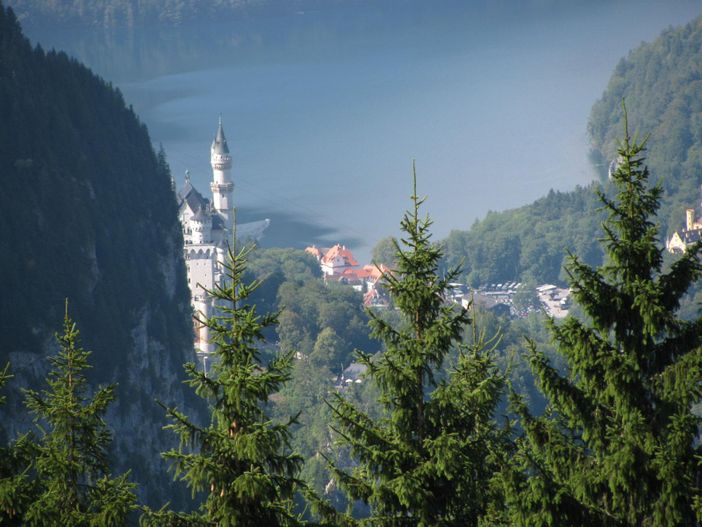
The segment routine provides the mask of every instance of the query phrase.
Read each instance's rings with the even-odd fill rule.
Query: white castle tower
[[[213,180],[210,186],[213,196],[213,208],[225,219],[225,228],[231,233],[234,222],[234,213],[232,197],[234,186],[230,176],[230,172],[232,167],[232,160],[224,133],[221,117],[220,117],[217,131],[211,147],[211,164],[213,172]]]
[[[213,174],[211,185],[212,199],[207,199],[197,191],[191,182],[189,172],[186,171],[185,184],[178,194],[179,218],[183,229],[184,251],[188,283],[191,293],[195,337],[194,346],[205,368],[208,356],[213,350],[208,327],[200,322],[213,316],[216,306],[207,291],[211,291],[224,280],[224,265],[228,244],[233,241],[235,218],[235,209],[233,205],[233,183],[231,179],[232,160],[224,133],[221,118],[211,147],[210,158]],[[260,238],[271,221],[267,219],[237,226],[237,237],[241,240]]]

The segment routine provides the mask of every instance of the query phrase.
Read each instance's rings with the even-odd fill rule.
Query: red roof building
[[[305,252],[315,257],[319,262],[325,281],[331,280],[350,285],[357,290],[364,293],[364,306],[369,307],[384,307],[390,304],[387,295],[379,280],[387,273],[392,271],[383,264],[377,265],[371,264],[358,268],[358,263],[349,249],[345,245],[337,244],[327,249],[314,246],[306,247]]]
[[[358,266],[358,264],[350,250],[345,247],[344,245],[336,244],[326,252],[320,261],[322,272],[327,276],[334,276],[342,274],[347,269]]]
[[[322,250],[314,245],[307,247],[305,250],[306,253],[310,254],[316,258],[318,262],[322,260],[323,254]]]

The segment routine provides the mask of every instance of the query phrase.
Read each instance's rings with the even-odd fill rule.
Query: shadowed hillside
[[[10,386],[11,431],[29,427],[22,414],[18,385],[37,385],[47,367],[44,357],[55,347],[53,334],[61,325],[65,298],[69,298],[70,311],[81,330],[85,348],[92,350],[90,377],[95,383],[118,382],[118,401],[108,421],[115,432],[115,460],[121,460],[117,468],[132,468],[132,476],[153,499],[168,493],[152,476],[153,471],[165,472],[157,455],[170,437],[162,435],[163,413],[153,399],[183,403],[182,363],[191,358],[191,333],[189,299],[181,253],[181,236],[166,161],[154,153],[146,128],[126,106],[120,93],[65,54],[35,50],[23,36],[12,10],[0,7],[0,223],[0,272],[4,283],[0,312],[0,364],[10,360],[16,379]]]

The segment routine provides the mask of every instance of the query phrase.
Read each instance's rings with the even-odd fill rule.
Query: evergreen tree
[[[275,422],[268,417],[267,408],[270,399],[289,378],[292,354],[277,355],[264,365],[260,357],[265,328],[276,324],[277,314],[258,315],[255,306],[247,305],[246,300],[259,285],[259,280],[246,284],[242,282],[248,248],[236,253],[230,250],[225,265],[226,283],[210,291],[216,302],[218,313],[205,322],[212,332],[215,349],[210,373],[201,372],[194,363],[187,364],[188,384],[210,405],[210,420],[205,426],[198,425],[178,409],[169,409],[168,414],[174,423],[167,427],[180,435],[181,446],[164,454],[165,458],[172,461],[176,477],[186,482],[194,496],[205,491],[206,497],[199,511],[187,514],[176,513],[166,510],[148,512],[143,519],[144,525],[216,525],[221,527],[290,526],[300,524],[294,511],[293,496],[301,483],[297,476],[303,459],[289,449],[291,419],[287,422]]]
[[[700,502],[699,435],[700,418],[691,410],[702,394],[702,318],[686,322],[675,316],[682,296],[702,272],[697,244],[666,271],[662,271],[662,251],[657,242],[658,229],[652,220],[658,208],[661,192],[660,186],[649,187],[649,173],[643,159],[645,141],[630,138],[625,124],[624,139],[619,148],[618,167],[612,178],[616,197],[599,194],[609,218],[604,222],[606,262],[593,269],[571,254],[567,268],[574,297],[586,315],[581,319],[570,316],[561,324],[550,323],[554,343],[567,362],[567,373],[560,374],[532,344],[529,354],[532,371],[549,404],[543,416],[532,416],[517,396],[514,400],[524,431],[513,467],[506,468],[502,478],[507,508],[505,519],[512,525],[693,526],[699,520]]]
[[[384,343],[385,351],[374,357],[362,354],[359,359],[368,367],[368,380],[377,384],[383,416],[375,421],[339,394],[331,405],[335,415],[335,427],[341,446],[349,449],[357,465],[348,472],[333,462],[331,467],[339,486],[352,502],[358,499],[370,506],[370,516],[361,524],[403,526],[475,526],[486,511],[490,499],[488,482],[493,469],[495,457],[501,449],[501,433],[494,424],[493,413],[501,392],[502,379],[480,341],[468,349],[462,343],[463,334],[470,321],[468,311],[447,302],[445,292],[459,270],[450,271],[443,278],[437,274],[442,251],[430,242],[430,218],[420,218],[419,209],[424,200],[416,196],[416,175],[411,209],[400,223],[406,237],[395,243],[396,269],[384,277],[385,285],[402,316],[402,322],[395,326],[371,311],[372,334]],[[348,515],[334,514],[330,507],[321,506],[322,516],[332,523],[354,523]],[[460,348],[457,362],[445,376],[443,371],[449,351]]]
[[[37,443],[33,463],[33,475],[39,488],[38,495],[27,509],[24,520],[24,525],[49,526],[123,526],[135,502],[134,485],[128,481],[126,474],[113,479],[109,477],[108,452],[111,437],[103,417],[109,405],[114,399],[114,386],[102,387],[90,398],[84,371],[89,368],[88,359],[90,353],[79,347],[79,333],[70,317],[66,306],[63,334],[57,336],[60,347],[58,354],[49,359],[52,368],[48,375],[48,389],[41,392],[26,390],[27,406],[32,411],[41,434]]]
[[[25,434],[15,441],[0,447],[0,525],[21,525],[24,514],[34,496],[35,486],[29,477],[32,454],[34,450],[34,445],[30,436]],[[4,386],[12,377],[8,363],[0,373],[0,389]],[[0,404],[5,403],[5,397],[0,395]],[[5,432],[0,428],[0,437],[4,438]]]

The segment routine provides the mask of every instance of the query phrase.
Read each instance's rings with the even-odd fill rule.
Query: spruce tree
[[[585,315],[579,318],[570,315],[562,324],[550,323],[554,343],[567,362],[567,372],[558,372],[532,344],[528,357],[539,387],[549,401],[545,414],[533,417],[517,396],[514,401],[524,429],[512,467],[505,467],[502,480],[507,508],[504,518],[511,525],[693,526],[699,521],[700,489],[699,418],[691,408],[702,396],[702,317],[688,322],[675,316],[682,298],[692,283],[700,277],[699,244],[692,247],[664,273],[657,228],[653,221],[661,197],[661,187],[649,185],[649,173],[644,161],[645,141],[630,138],[626,124],[616,171],[611,178],[616,196],[599,195],[609,216],[603,225],[606,262],[596,269],[586,265],[576,256],[570,256],[567,267],[573,295]]]
[[[90,353],[79,346],[79,333],[74,322],[69,319],[67,306],[62,335],[57,336],[60,349],[57,355],[49,358],[52,368],[47,377],[48,389],[42,391],[26,390],[27,406],[33,414],[40,433],[33,459],[33,476],[39,488],[38,495],[26,511],[23,525],[50,526],[118,526],[126,524],[127,516],[135,505],[134,485],[128,481],[126,474],[113,479],[109,475],[108,453],[111,437],[103,417],[109,405],[115,399],[114,386],[101,387],[91,398],[84,371],[89,368],[88,359]]]
[[[447,301],[448,284],[457,278],[458,269],[439,276],[441,249],[430,242],[430,218],[420,218],[420,207],[424,200],[418,197],[413,165],[414,189],[411,209],[400,223],[405,238],[395,244],[395,269],[384,276],[384,284],[401,316],[400,325],[389,324],[380,314],[370,312],[372,334],[384,343],[385,350],[375,356],[360,354],[360,361],[367,366],[367,381],[377,385],[383,415],[378,421],[365,414],[340,394],[331,403],[335,416],[334,426],[341,447],[349,449],[355,465],[350,471],[331,462],[334,477],[351,502],[358,499],[370,506],[370,516],[360,524],[403,526],[476,526],[491,501],[489,483],[497,453],[501,450],[501,435],[492,418],[501,392],[502,378],[496,370],[489,353],[479,341],[469,348],[462,344],[463,335],[470,322],[468,310]],[[349,510],[344,516],[322,506],[321,514],[329,523],[353,524]],[[444,371],[451,349],[459,350],[456,364]]]
[[[293,496],[302,483],[298,478],[303,458],[290,451],[290,427],[295,419],[279,423],[269,418],[267,408],[271,398],[289,378],[292,354],[278,354],[265,363],[261,357],[261,347],[265,340],[263,330],[276,324],[277,313],[258,315],[255,306],[246,304],[248,296],[260,285],[260,281],[243,283],[246,258],[251,249],[246,248],[236,253],[230,250],[224,266],[227,281],[210,292],[216,303],[217,314],[204,321],[211,331],[215,349],[210,372],[203,372],[193,363],[187,364],[188,384],[209,404],[209,422],[201,426],[177,409],[169,409],[168,414],[173,422],[167,427],[177,433],[181,442],[180,447],[165,453],[164,457],[172,462],[176,476],[189,486],[194,496],[206,493],[199,511],[191,513],[174,513],[164,509],[146,514],[142,520],[144,525],[216,525],[220,527],[292,526],[300,523],[294,511]]]
[[[21,524],[26,510],[35,496],[36,484],[29,478],[32,455],[34,451],[34,444],[29,434],[24,434],[18,439],[0,447],[0,525],[12,526]],[[0,373],[0,390],[11,378],[9,362]],[[5,439],[5,431],[0,428],[0,438]],[[0,405],[5,403],[5,395],[0,397]]]

